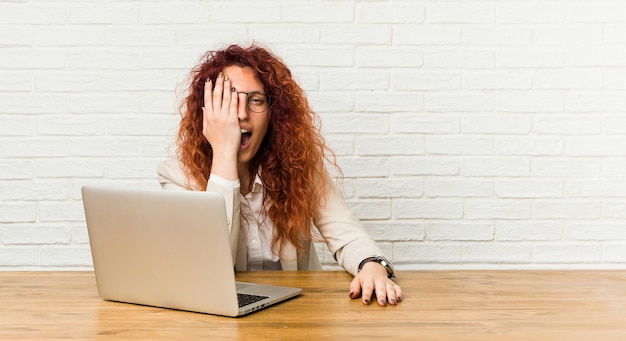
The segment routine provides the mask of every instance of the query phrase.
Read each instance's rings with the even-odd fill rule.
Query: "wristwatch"
[[[361,270],[364,265],[365,264],[369,262],[376,262],[380,264],[384,267],[387,272],[389,278],[395,277],[395,274],[392,263],[383,256],[372,256],[374,257],[370,257],[366,258],[360,262],[357,273],[361,271]]]

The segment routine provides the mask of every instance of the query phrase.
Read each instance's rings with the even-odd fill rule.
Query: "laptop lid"
[[[300,294],[301,289],[267,286],[272,292],[267,294],[268,298],[258,302],[254,306],[239,308],[230,245],[224,198],[220,193],[182,191],[148,190],[92,186],[81,188],[98,291],[102,299],[229,316],[238,316]],[[255,293],[259,290],[255,284],[247,283],[243,287]]]

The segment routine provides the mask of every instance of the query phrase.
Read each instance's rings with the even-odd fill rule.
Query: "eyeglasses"
[[[267,110],[270,106],[272,102],[272,97],[261,92],[256,91],[252,92],[239,92],[238,90],[237,94],[246,94],[246,104],[248,109],[256,113],[261,113]]]

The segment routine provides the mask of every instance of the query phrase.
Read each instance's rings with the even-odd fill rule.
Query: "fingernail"
[[[229,77],[227,75],[225,76],[224,77],[224,81],[229,81]]]
[[[206,83],[210,83],[211,81],[210,77],[207,77],[206,82]]]
[[[223,73],[221,71],[218,75],[218,78],[222,78],[223,77]]]
[[[236,92],[236,88],[234,87],[232,87],[231,91],[234,92]]]
[[[389,303],[393,305],[394,304],[396,304],[396,301],[392,299],[393,300],[389,300]]]
[[[366,299],[365,298],[364,303],[369,305],[370,304],[370,300]]]
[[[400,302],[402,301],[402,297],[397,297],[397,301]]]
[[[385,300],[381,300],[380,304],[381,302],[381,305],[386,306],[387,305],[387,301]]]

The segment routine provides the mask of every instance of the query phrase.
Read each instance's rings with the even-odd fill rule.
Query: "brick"
[[[626,191],[626,180],[610,179],[605,180],[568,180],[565,182],[566,196],[574,198],[586,198],[590,197],[601,198],[612,198],[610,197],[624,198]]]
[[[34,161],[32,160],[0,158],[0,180],[18,180],[31,179],[34,174]],[[0,193],[0,199],[2,196]]]
[[[421,67],[424,63],[424,51],[422,48],[410,46],[396,46],[392,47],[384,46],[362,46],[356,48],[356,62],[359,67]]]
[[[90,46],[88,45],[100,46],[104,44],[105,38],[105,32],[104,27],[100,26],[86,25],[65,25],[61,26],[47,26],[37,27],[35,30],[35,37],[34,41],[36,46]]]
[[[626,177],[626,158],[605,158],[601,161],[602,167],[602,176],[605,178],[622,178]]]
[[[498,135],[505,134],[526,135],[532,130],[532,117],[527,115],[505,114],[500,113],[497,115],[490,116],[478,115],[464,117],[462,125],[462,132],[469,134],[496,134]]]
[[[538,70],[534,71],[533,80],[533,87],[536,89],[601,89],[603,86],[603,82],[610,83],[611,81],[610,75],[615,73],[612,71],[604,75],[600,70],[577,70],[573,69],[569,70],[556,70]],[[602,80],[607,76],[608,76],[608,80]]]
[[[356,21],[359,23],[367,23],[384,24],[388,23],[401,24],[409,24],[420,23],[424,21],[425,15],[424,7],[420,5],[414,5],[409,3],[395,4],[391,5],[387,3],[366,3],[358,2],[356,8]]]
[[[286,49],[282,56],[288,65],[299,66],[351,66],[355,65],[355,59],[354,52],[352,47],[336,47],[321,48],[313,47],[308,48],[302,47],[292,48]]]
[[[618,43],[622,43],[626,42],[626,24],[603,24],[604,41],[609,44]]]
[[[530,163],[529,159],[526,157],[486,157],[469,157],[462,160],[461,169],[461,174],[467,176],[514,176],[516,177],[529,175]]]
[[[430,157],[397,157],[391,158],[391,174],[399,176],[416,175],[459,175],[459,161],[457,158],[447,157]]]
[[[327,140],[328,145],[331,149],[336,155],[345,156],[355,155],[355,139],[353,136],[335,135],[330,134],[325,136],[326,142]]]
[[[384,177],[389,175],[389,163],[386,158],[370,157],[365,158],[361,157],[342,157],[338,158],[338,162],[343,170],[345,176],[349,178],[352,177]]]
[[[426,178],[424,181],[425,195],[432,198],[441,197],[462,197],[460,198],[469,197],[479,198],[482,197],[491,197],[494,192],[493,180],[482,180],[458,178]]]
[[[19,201],[24,202],[28,201],[51,200],[68,200],[67,181],[39,181],[41,180],[21,181],[6,181],[0,184],[0,188],[2,192],[2,200],[11,201]]]
[[[109,72],[106,77],[107,81],[107,89],[114,91],[141,91],[145,90],[164,91],[174,91],[176,85],[180,83],[184,77],[184,74],[178,71],[158,70],[149,70],[151,71],[119,72]]]
[[[137,96],[130,94],[121,92],[119,93],[109,93],[97,94],[93,93],[79,94],[74,95],[68,98],[69,113],[77,114],[122,114],[135,113],[140,111],[139,104],[139,100]]]
[[[432,223],[428,223],[426,227],[426,236],[428,241],[488,241],[493,239],[494,231],[494,227],[492,223],[462,223],[444,222],[440,223],[434,222]]]
[[[592,158],[588,158],[542,157],[536,157],[532,159],[531,166],[531,175],[534,177],[563,177],[568,178],[575,177],[595,177],[600,175],[601,171],[601,165],[599,161]]]
[[[399,135],[390,137],[368,136],[360,136],[356,138],[357,148],[357,154],[363,156],[405,155],[418,155],[424,153],[424,144],[423,137],[418,135],[410,135]]]
[[[497,90],[504,89],[527,90],[531,89],[533,82],[534,73],[523,71],[516,71],[506,70],[504,71],[471,71],[463,74],[463,88],[470,90]]]
[[[30,224],[12,224],[3,229],[4,244],[9,245],[52,244],[68,244],[71,240],[70,230],[66,226],[52,225]]]
[[[528,263],[532,258],[531,247],[525,243],[512,243],[508,242],[492,243],[464,243],[461,248],[462,252],[461,260],[464,262],[475,263]]]
[[[537,47],[531,48],[515,48],[498,50],[495,54],[496,62],[496,66],[499,68],[538,68],[559,67],[563,67],[565,63],[564,59],[566,59],[564,49],[562,48],[553,48],[549,47],[541,48]]]
[[[566,7],[558,3],[536,3],[532,4],[518,3],[499,3],[496,7],[496,23],[517,24],[529,24],[533,23],[550,24],[558,24],[563,22],[565,18]]]
[[[626,203],[621,201],[605,201],[603,205],[603,209],[602,214],[604,218],[609,219],[619,219],[621,220],[626,219]]]
[[[484,93],[456,92],[449,92],[445,93],[428,93],[424,95],[424,110],[431,112],[443,112],[447,113],[454,112],[490,112],[494,110],[495,99],[493,94]]]
[[[566,115],[547,115],[545,116],[539,116],[534,118],[535,125],[534,129],[537,133],[544,134],[575,135],[580,135],[597,134],[601,132],[602,128],[602,117],[594,117]]]
[[[553,112],[562,112],[566,106],[561,93],[533,91],[533,92],[508,92],[499,94],[496,98],[496,110],[498,111],[519,113],[522,112],[538,113]]]
[[[596,4],[593,2],[584,2],[580,3],[575,3],[566,7],[566,20],[574,22],[595,22],[599,23],[616,22],[626,22],[626,19],[620,14],[626,12],[626,6],[618,3],[604,3]]]
[[[40,222],[77,222],[84,221],[85,218],[83,205],[81,201],[39,201],[38,204],[39,210],[38,214]]]
[[[626,230],[622,224],[616,224],[606,223],[603,225],[599,225],[596,223],[591,224],[587,223],[567,223],[564,228],[564,237],[569,240],[586,241],[602,241],[606,240],[613,241],[621,241],[626,240]]]
[[[595,46],[592,48],[575,46],[567,49],[564,54],[564,61],[566,66],[626,66],[626,60],[623,59],[626,57],[626,52],[622,47],[608,46]]]
[[[488,155],[492,154],[494,149],[493,144],[493,138],[491,137],[475,134],[477,135],[454,135],[450,136],[440,135],[427,135],[425,141],[426,147],[426,151],[428,154],[451,155]]]
[[[86,116],[66,115],[49,115],[37,118],[37,135],[42,136],[57,136],[61,135],[66,136],[91,136],[104,135],[106,131],[105,118],[96,116]]]
[[[602,246],[602,261],[610,263],[621,263],[626,257],[626,243],[614,242],[605,242]]]
[[[606,91],[602,92],[573,93],[565,95],[565,111],[569,113],[593,113],[595,114],[599,112],[616,113],[623,113],[626,105],[626,99],[621,92],[613,92]]]
[[[390,178],[385,180],[377,179],[357,179],[356,184],[356,193],[359,199],[372,198],[415,198],[423,196],[424,188],[421,179],[415,178]]]
[[[288,43],[318,43],[323,39],[322,37],[321,28],[315,25],[297,24],[299,23],[289,24],[279,23],[275,24],[269,23],[264,23],[260,24],[250,24],[248,27],[249,36],[255,37],[255,40],[262,42],[267,42],[271,41],[273,44]],[[326,37],[331,39],[331,37]]]
[[[34,40],[34,34],[32,26],[22,26],[4,25],[0,25],[0,46],[5,47],[32,47]]]
[[[461,88],[462,78],[460,73],[452,72],[432,72],[424,70],[418,71],[413,71],[405,70],[401,72],[394,72],[392,75],[392,89],[403,91],[410,90],[460,90]]]
[[[2,139],[0,145],[0,157],[5,158],[26,158],[49,157],[62,157],[69,156],[70,146],[71,141],[66,138],[20,138]]]
[[[601,25],[581,25],[569,26],[557,25],[559,26],[547,27],[537,27],[533,29],[533,40],[534,44],[541,45],[557,46],[561,45],[570,46],[574,44],[581,45],[601,45],[603,42],[603,29]]]
[[[149,158],[151,159],[144,158],[138,159],[126,159],[123,158],[119,159],[108,160],[106,163],[106,172],[107,178],[114,179],[146,179],[155,177],[156,168],[164,161],[160,158],[156,159]]]
[[[532,31],[528,27],[514,26],[492,25],[479,25],[475,26],[467,26],[463,28],[463,44],[468,45],[495,45],[499,46],[516,45],[530,45],[533,41]]]
[[[67,52],[56,48],[43,48],[32,49],[19,47],[21,48],[4,48],[0,49],[0,70],[5,69],[19,70],[20,69],[30,70],[37,69],[63,69],[66,65]]]
[[[42,246],[40,249],[39,265],[45,267],[85,267],[89,268],[93,267],[90,249],[88,245],[76,245],[78,246],[70,245],[61,245],[57,246],[51,245],[49,246]]]
[[[596,263],[601,259],[602,247],[600,243],[588,244],[573,243],[561,244],[551,244],[540,244],[532,246],[532,261],[538,263],[570,263],[583,264]]]
[[[494,239],[500,241],[552,241],[561,239],[563,232],[563,223],[556,221],[535,222],[533,221],[495,221],[495,234]]]
[[[466,202],[464,212],[464,218],[472,220],[475,219],[510,219],[514,220],[527,219],[531,217],[531,212],[530,203],[527,201],[504,199],[500,200],[481,199]]]
[[[422,93],[412,92],[387,92],[371,91],[369,92],[358,92],[356,98],[356,110],[362,112],[414,112],[423,110],[424,102]]]
[[[73,24],[134,24],[138,22],[138,10],[136,5],[132,4],[126,4],[122,3],[118,4],[113,3],[93,4],[86,5],[72,5],[67,8],[67,13],[68,21]]]
[[[463,202],[459,200],[449,199],[435,199],[419,200],[397,199],[392,202],[393,219],[458,219],[462,217],[463,213]]]
[[[389,75],[386,71],[371,69],[347,69],[345,70],[321,71],[319,75],[320,90],[385,90],[389,88]]]
[[[565,140],[565,155],[570,156],[626,156],[626,149],[622,147],[626,145],[626,137],[619,136],[615,137],[611,136],[604,137],[600,136],[598,137],[590,136],[592,137],[571,137]]]
[[[424,240],[425,234],[425,229],[424,224],[419,221],[404,221],[396,222],[390,221],[386,222],[374,221],[365,221],[364,225],[367,230],[374,239],[380,241],[390,241],[395,243],[396,245],[398,241],[417,241]]]
[[[130,26],[124,25],[122,26],[109,26],[106,33],[105,44],[111,46],[171,46],[175,44],[175,31],[173,27],[167,27],[163,25],[155,26]]]
[[[0,264],[2,264],[3,268],[8,267],[19,267],[36,266],[38,263],[39,251],[38,247],[34,246],[3,246],[0,250]]]
[[[461,246],[458,242],[450,244],[413,242],[396,242],[394,245],[394,260],[398,262],[408,262],[412,263],[416,261],[420,263],[457,263],[461,261]]]
[[[142,3],[139,7],[138,15],[140,23],[151,24],[183,24],[208,23],[208,20],[214,8],[208,3],[194,1],[187,3]],[[246,12],[240,8],[238,12]]]
[[[0,204],[0,223],[18,223],[35,222],[37,214],[37,208],[36,203],[32,202],[8,202],[2,201]]]
[[[479,68],[493,68],[496,62],[494,53],[490,50],[471,47],[465,48],[442,48],[431,48],[427,50],[424,56],[424,66],[430,68],[466,68],[470,69]]]
[[[303,2],[296,2],[287,6],[283,6],[275,12],[282,17],[282,21],[292,23],[292,22],[303,23],[327,23],[350,22],[354,21],[354,5],[348,2],[315,3]],[[256,18],[261,12],[253,11],[254,18],[249,18],[253,23]],[[241,7],[237,6],[237,11],[241,11]],[[239,22],[242,18],[238,15],[237,19]],[[262,7],[268,7],[265,3]]]
[[[104,161],[100,159],[86,159],[74,158],[70,159],[56,158],[41,158],[36,160],[36,172],[38,178],[98,178],[104,176]]]
[[[311,107],[318,113],[327,113],[348,112],[353,111],[355,104],[355,96],[352,92],[344,91],[311,91],[307,93],[307,98]]]
[[[326,24],[321,27],[320,40],[323,43],[336,43],[359,44],[390,44],[392,41],[392,28],[390,27],[378,25],[365,25],[343,24]]]
[[[372,199],[368,200],[354,200],[348,201],[348,204],[358,218],[364,220],[373,219],[378,220],[385,219],[389,219],[391,216],[391,206],[389,200],[379,199]]]
[[[109,48],[105,49],[73,49],[67,58],[67,65],[69,69],[89,69],[90,71],[97,70],[106,70],[123,69],[121,70],[136,69],[139,67],[139,61],[138,54],[136,51],[125,49],[114,49]],[[63,54],[63,63],[60,67],[65,66],[65,54]]]
[[[553,155],[555,156],[562,155],[563,151],[563,138],[559,137],[547,136],[536,137],[532,136],[498,136],[494,138],[494,154],[501,155],[533,155],[548,156]]]
[[[394,43],[400,45],[442,45],[446,44],[451,45],[461,44],[462,30],[460,26],[450,25],[395,25],[393,32]]]
[[[408,133],[443,134],[460,133],[460,120],[458,116],[454,115],[430,114],[394,113],[392,117],[391,131],[394,133]],[[430,135],[425,138],[430,138]]]
[[[240,42],[243,38],[247,37],[248,27],[239,23],[234,23],[230,24],[211,24],[210,34],[207,34],[207,25],[177,25],[171,29],[175,32],[176,44],[184,46],[189,46],[194,48],[201,53],[208,49],[213,50],[236,42]]]
[[[30,116],[6,115],[0,115],[0,135],[5,137],[9,136],[13,136],[17,137],[22,136],[31,136],[34,130],[35,122],[34,118]]]
[[[29,71],[21,71],[17,72],[9,71],[0,71],[0,92],[30,92],[33,88],[33,74]]]
[[[84,92],[105,91],[105,77],[100,74],[81,73],[55,72],[54,73],[36,74],[35,77],[35,90],[39,92],[60,92],[65,93],[70,92]]]
[[[495,9],[493,5],[476,3],[472,4],[460,4],[433,5],[426,6],[426,23],[443,23],[447,24],[456,23],[460,23],[464,24],[471,23],[492,23],[495,19]]]
[[[88,157],[133,157],[140,156],[140,143],[137,139],[129,138],[101,137],[95,137],[91,138],[87,137],[78,137],[72,140],[71,156]]]
[[[495,182],[495,193],[498,197],[503,198],[562,198],[564,193],[564,188],[562,180],[537,180],[517,179],[511,180],[497,179]]]
[[[55,24],[63,24],[66,19],[66,10],[64,7],[56,5],[10,4],[4,3],[0,5],[0,24],[34,24],[38,25]]]
[[[385,114],[326,114],[322,116],[322,129],[325,134],[347,134],[385,134],[389,132],[389,117]]]
[[[601,217],[602,205],[600,201],[591,201],[568,200],[564,201],[534,201],[532,205],[533,218],[540,219],[597,219]]]

